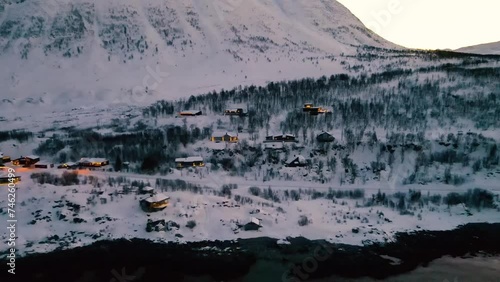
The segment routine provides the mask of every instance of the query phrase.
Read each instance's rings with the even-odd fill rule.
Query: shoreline
[[[382,279],[407,273],[445,256],[456,257],[496,256],[500,254],[500,223],[472,223],[447,231],[417,231],[409,233],[398,233],[394,242],[357,246],[329,243],[323,240],[310,240],[303,238],[289,238],[286,243],[267,237],[229,241],[212,241],[181,243],[157,243],[142,239],[103,241],[96,242],[91,245],[67,250],[58,250],[48,253],[29,255],[16,260],[16,277],[8,274],[5,260],[1,260],[2,270],[1,276],[18,281],[120,281],[120,273],[136,278],[128,281],[187,281],[187,277],[195,277],[195,281],[252,281],[239,279],[252,276],[257,269],[271,281],[302,281],[326,279],[333,276],[354,279],[365,278]]]

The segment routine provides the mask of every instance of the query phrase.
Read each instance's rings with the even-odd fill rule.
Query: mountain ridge
[[[217,0],[208,4],[198,0],[168,1],[150,0],[141,2],[112,0],[104,2],[54,0],[50,1],[25,1],[3,6],[0,13],[0,64],[10,66],[0,70],[0,82],[5,85],[4,96],[11,104],[24,105],[28,99],[40,104],[57,104],[63,108],[70,104],[88,104],[92,101],[116,101],[130,104],[151,102],[160,99],[175,99],[203,92],[246,84],[328,74],[341,71],[340,63],[329,58],[341,54],[355,55],[357,46],[369,46],[391,49],[400,48],[369,31],[348,9],[335,1],[250,0]],[[322,62],[315,64],[307,61],[319,57],[325,58]],[[123,98],[134,95],[135,99]]]

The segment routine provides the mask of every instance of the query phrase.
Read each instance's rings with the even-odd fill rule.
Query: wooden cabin
[[[313,107],[309,109],[310,116],[311,115],[317,115],[326,113],[330,113],[329,112],[327,109],[320,107]]]
[[[202,115],[202,112],[197,110],[185,110],[187,111],[183,111],[179,112],[179,116],[198,116]]]
[[[287,161],[285,165],[287,167],[306,167],[307,165],[307,161],[304,156],[299,155],[297,156],[295,156]]]
[[[74,169],[78,167],[78,164],[73,162],[66,162],[68,163],[64,163],[57,166],[58,169]]]
[[[252,217],[249,222],[241,226],[243,230],[248,231],[255,231],[259,230],[262,226],[261,224],[261,220],[254,217]]]
[[[237,116],[243,116],[244,114],[243,110],[242,108],[238,108],[236,109],[228,109],[224,111],[224,115]]]
[[[203,167],[206,165],[205,164],[202,157],[200,157],[194,156],[196,157],[180,158],[175,159],[176,166],[177,168],[196,167]]]
[[[104,158],[81,158],[79,162],[78,163],[79,166],[84,167],[100,167],[104,166],[109,165],[109,160],[108,160]]]
[[[327,132],[323,132],[319,134],[318,134],[316,138],[317,141],[321,143],[328,142],[334,142],[335,140],[334,136],[331,134]]]
[[[161,193],[159,193],[141,200],[140,201],[140,205],[144,212],[151,212],[160,211],[164,209],[168,206],[170,199],[171,198]]]
[[[229,142],[233,143],[238,142],[238,135],[233,133],[226,133],[218,132],[213,134],[210,140],[213,142]]]
[[[313,107],[313,103],[305,103],[303,107],[303,111],[305,112],[309,112],[314,106]]]
[[[42,163],[36,163],[35,166],[35,168],[43,168],[45,169],[49,168],[53,168],[54,166],[54,164]]]
[[[40,158],[37,156],[31,155],[29,156],[24,156],[26,157],[21,156],[20,158],[13,160],[12,159],[12,164],[14,165],[28,167],[40,161]]]
[[[285,134],[283,135],[266,136],[265,142],[297,142],[295,135],[289,134]]]
[[[9,156],[4,156],[3,152],[0,152],[0,164],[5,163],[11,162],[11,157]]]

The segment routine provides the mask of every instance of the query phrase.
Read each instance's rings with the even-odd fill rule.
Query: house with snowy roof
[[[296,156],[294,156],[288,160],[287,161],[285,164],[286,167],[303,167],[307,166],[307,161],[304,156],[298,155]]]
[[[201,167],[205,166],[205,164],[203,158],[198,156],[191,156],[193,157],[181,158],[177,158],[175,159],[175,163],[177,168],[196,167]]]
[[[242,229],[246,231],[254,231],[258,230],[262,227],[261,220],[254,217],[251,217],[249,222],[241,226]]]
[[[168,206],[170,198],[171,197],[169,197],[162,193],[158,193],[148,197],[141,200],[140,201],[140,205],[142,209],[146,212],[151,212],[160,211],[164,209]]]

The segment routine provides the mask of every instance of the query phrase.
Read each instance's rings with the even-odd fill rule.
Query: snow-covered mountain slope
[[[489,43],[471,46],[460,48],[454,51],[460,52],[467,53],[490,55],[500,55],[500,41],[497,42]]]
[[[157,99],[178,98],[222,88],[231,88],[242,84],[263,83],[267,81],[324,75],[342,70],[340,63],[328,57],[319,66],[306,58],[356,53],[356,46],[372,46],[391,49],[399,47],[381,38],[369,30],[343,6],[336,1],[314,0],[217,0],[210,1],[192,0],[98,1],[82,0],[32,0],[0,5],[0,83],[2,87],[2,108],[24,105],[59,105],[63,107],[93,105],[97,100],[104,104],[115,101],[128,104],[149,103]]]

